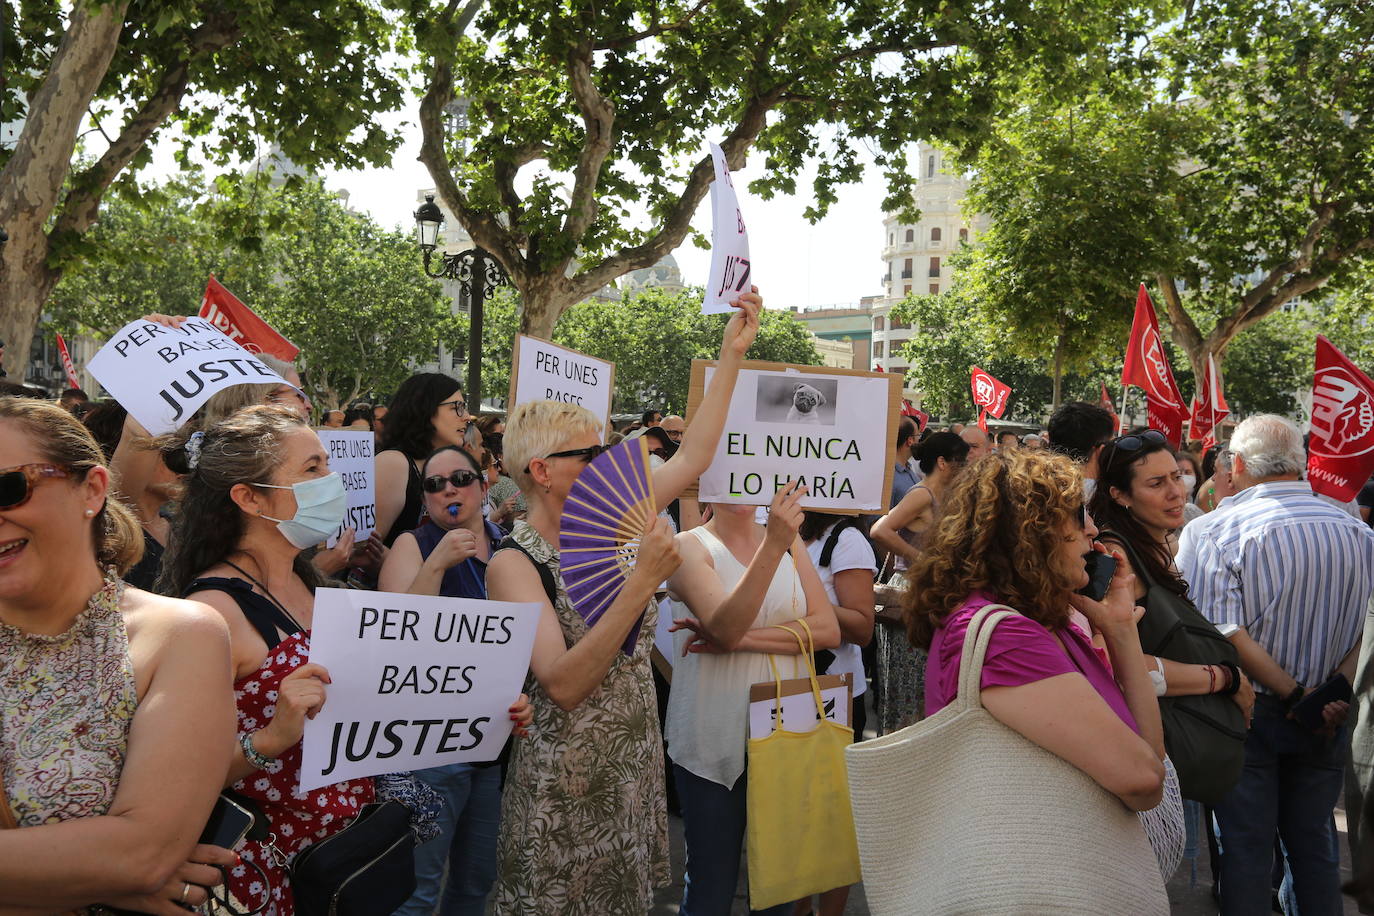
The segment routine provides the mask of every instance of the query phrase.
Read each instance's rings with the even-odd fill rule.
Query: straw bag
[[[857,882],[860,878],[859,859],[846,785],[844,749],[853,739],[851,728],[826,719],[809,649],[792,627],[778,626],[795,636],[810,674],[809,683],[818,719],[814,728],[805,732],[785,731],[781,709],[784,683],[770,654],[769,658],[775,678],[775,720],[780,725],[767,737],[748,740],[746,843],[750,908],[756,911]],[[797,620],[811,642],[811,631],[804,620]]]
[[[890,735],[853,745],[846,750],[849,784],[867,899],[873,914],[1012,916],[1104,916],[1168,916],[1169,905],[1158,865],[1137,816],[1082,771],[997,721],[980,703],[981,672],[990,637],[999,622],[1017,612],[1002,605],[990,605],[972,617],[963,647],[957,698],[934,716]]]

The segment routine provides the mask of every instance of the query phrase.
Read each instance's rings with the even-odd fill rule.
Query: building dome
[[[632,271],[621,279],[621,287],[627,293],[637,292],[649,289],[663,289],[670,292],[682,291],[685,287],[678,264],[672,255],[668,254],[651,267]]]

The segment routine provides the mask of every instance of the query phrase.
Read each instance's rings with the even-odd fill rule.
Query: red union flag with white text
[[[987,414],[999,419],[1005,411],[1012,389],[977,366],[971,368],[971,386],[973,401],[975,405],[985,409]]]
[[[1374,469],[1374,382],[1323,336],[1318,335],[1316,349],[1308,464],[1308,481],[1314,491],[1341,501],[1353,500]]]
[[[1197,387],[1197,392],[1192,403],[1189,423],[1190,427],[1189,439],[1203,439],[1205,448],[1215,444],[1215,429],[1229,414],[1229,409],[1222,391],[1220,375],[1215,363],[1214,354],[1209,354],[1203,380]]]
[[[299,352],[298,348],[274,329],[210,275],[198,316],[208,320],[219,330],[236,343],[253,353],[264,353],[289,362],[294,361]]]
[[[78,389],[82,387],[75,367],[66,344],[60,332],[56,337],[56,341],[61,361],[70,387]]]
[[[1122,385],[1135,385],[1146,392],[1150,425],[1164,433],[1176,449],[1181,444],[1183,423],[1188,414],[1183,397],[1175,381],[1160,334],[1154,306],[1142,282],[1139,288],[1131,335],[1126,352],[1122,376]]]

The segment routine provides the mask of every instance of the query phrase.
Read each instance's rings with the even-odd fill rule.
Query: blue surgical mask
[[[325,476],[296,482],[289,486],[254,484],[261,487],[293,490],[298,508],[293,518],[286,520],[263,516],[267,520],[276,522],[281,533],[296,548],[303,549],[323,543],[336,532],[344,519],[347,507],[347,495],[339,473],[332,473]]]

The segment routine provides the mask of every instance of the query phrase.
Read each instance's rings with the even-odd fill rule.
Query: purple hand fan
[[[607,449],[578,474],[565,502],[559,530],[560,571],[572,605],[589,626],[594,626],[618,595],[635,564],[641,538],[656,516],[646,437],[637,437]],[[622,647],[626,655],[632,654],[643,618],[636,622]]]

